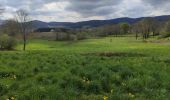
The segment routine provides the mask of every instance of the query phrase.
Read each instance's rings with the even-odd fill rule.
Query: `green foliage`
[[[3,50],[10,50],[14,49],[14,48],[16,45],[16,40],[14,38],[7,36],[9,35],[4,34],[0,36],[0,49]]]
[[[161,38],[165,38],[170,37],[170,32],[166,31],[162,31],[162,33],[160,37]]]
[[[130,25],[127,23],[121,23],[120,26],[123,34],[127,34],[128,33],[130,29]]]
[[[170,37],[170,22],[167,22],[166,26],[165,24],[165,28],[163,28],[161,37],[163,38]]]
[[[85,32],[77,32],[76,37],[77,35],[78,40],[88,39],[86,38],[88,38],[88,34]]]

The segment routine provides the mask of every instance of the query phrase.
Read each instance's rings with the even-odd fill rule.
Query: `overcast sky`
[[[1,18],[3,19],[12,18],[15,11],[19,9],[23,9],[27,10],[30,14],[32,19],[35,20],[49,21],[68,22],[66,21],[73,22],[89,20],[97,20],[110,19],[122,17],[131,17],[133,18],[147,16],[170,15],[170,0],[0,0],[0,4],[6,9],[5,12]]]

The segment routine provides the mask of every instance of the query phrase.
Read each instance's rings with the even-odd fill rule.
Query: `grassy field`
[[[109,38],[92,39],[73,42],[59,42],[43,40],[30,40],[28,44],[26,52],[20,50],[22,49],[22,45],[19,45],[15,48],[19,51],[6,51],[0,52],[0,100],[46,100],[169,100],[170,96],[170,46],[159,43],[142,42],[141,40],[137,40],[133,37],[111,37],[113,38],[107,37]]]

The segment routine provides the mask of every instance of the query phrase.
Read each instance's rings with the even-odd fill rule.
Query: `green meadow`
[[[15,51],[0,51],[0,100],[69,100],[169,100],[170,96],[170,44],[166,43],[158,42],[153,42],[154,38],[148,41],[136,40],[135,37],[105,37],[107,38],[90,39],[78,41],[59,41],[37,40],[29,40],[27,46],[26,51],[22,51],[22,43],[17,46]]]

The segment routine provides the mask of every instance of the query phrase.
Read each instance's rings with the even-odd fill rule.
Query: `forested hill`
[[[94,20],[79,22],[74,23],[72,22],[45,22],[37,20],[34,20],[33,23],[36,28],[42,28],[55,27],[59,27],[72,28],[76,28],[91,27],[96,27],[106,25],[115,24],[123,22],[128,22],[126,23],[132,24],[137,22],[144,18],[145,18],[147,17],[133,18],[123,17],[125,18],[121,18],[106,20]],[[170,15],[163,15],[165,16],[160,16],[150,17],[154,19],[155,19],[159,21],[165,21],[170,19]]]

